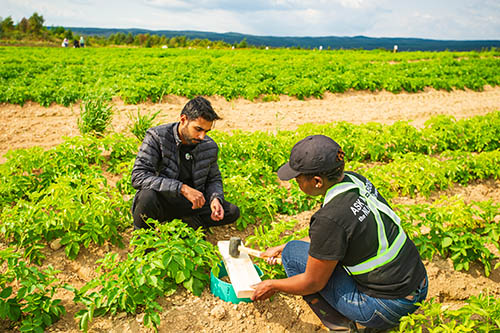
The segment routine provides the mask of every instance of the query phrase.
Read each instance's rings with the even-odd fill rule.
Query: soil
[[[429,118],[438,114],[452,115],[457,119],[485,114],[500,109],[500,87],[487,87],[483,92],[463,91],[442,92],[429,89],[417,94],[378,92],[350,92],[342,94],[326,94],[323,99],[309,99],[302,101],[282,95],[277,102],[246,101],[242,99],[227,101],[219,97],[209,98],[223,120],[217,122],[216,129],[226,131],[235,129],[268,131],[291,130],[304,123],[326,123],[336,121],[346,121],[358,124],[372,121],[387,124],[402,120],[421,128]],[[158,300],[164,309],[161,318],[160,332],[302,332],[327,331],[300,296],[277,294],[274,299],[260,302],[233,304],[225,302],[213,296],[207,288],[199,298],[181,289],[172,296]],[[62,142],[64,136],[78,136],[77,122],[79,106],[67,107],[55,105],[47,108],[31,103],[21,106],[0,104],[0,156],[9,150],[35,146],[52,147]],[[500,269],[492,271],[489,277],[485,277],[483,267],[474,264],[468,272],[454,270],[451,261],[437,257],[431,262],[425,262],[429,277],[429,297],[436,297],[438,301],[453,308],[463,305],[466,298],[483,291],[500,298]],[[96,261],[112,250],[125,256],[128,250],[106,245],[82,250],[76,260],[67,259],[62,248],[56,250],[46,247],[47,263],[61,271],[58,275],[61,284],[67,283],[79,288],[96,276]],[[168,96],[160,104],[146,103],[138,105],[125,105],[119,98],[113,101],[115,113],[112,126],[114,131],[125,132],[132,122],[128,116],[132,113],[147,113],[161,110],[159,122],[175,122],[187,98]],[[395,202],[408,204],[430,202],[442,195],[458,195],[468,202],[476,200],[492,200],[498,202],[500,197],[500,180],[485,180],[435,193],[428,199],[421,197],[414,198],[400,197]],[[89,332],[148,332],[152,330],[142,327],[143,314],[133,315],[120,314],[95,318],[90,325]],[[62,319],[47,329],[48,332],[79,332],[77,323],[73,317],[80,308],[72,302],[73,294],[61,288],[56,297],[60,298],[68,313]],[[254,231],[252,227],[240,232],[231,225],[212,229],[206,238],[213,243],[234,236],[244,239]],[[309,211],[293,216],[277,216],[278,220],[298,219],[300,228],[306,226],[313,211]],[[123,233],[126,245],[130,238],[131,228]]]
[[[253,102],[242,99],[227,101],[221,97],[213,97],[209,98],[218,114],[223,118],[215,123],[215,129],[226,131],[238,129],[248,131],[260,130],[264,131],[291,130],[304,123],[329,123],[337,121],[344,121],[360,124],[372,121],[387,124],[391,124],[399,120],[410,121],[414,125],[421,128],[431,116],[441,114],[453,116],[457,119],[483,114],[500,109],[500,87],[486,87],[482,93],[468,90],[461,90],[449,92],[430,89],[420,93],[403,93],[395,94],[386,91],[378,92],[357,92],[353,91],[341,94],[326,93],[322,99],[307,98],[304,102],[288,96],[281,96],[277,102]],[[77,124],[80,108],[78,104],[68,107],[54,105],[48,108],[29,102],[23,106],[7,104],[0,104],[0,163],[6,161],[2,157],[8,150],[34,146],[51,147],[62,142],[64,136],[72,136],[79,135]],[[159,123],[177,121],[181,110],[188,98],[173,96],[165,96],[162,103],[145,103],[137,105],[126,105],[118,98],[113,100],[114,114],[112,125],[112,131],[129,133],[128,128],[133,122],[129,116],[136,116],[138,111],[142,114],[149,114],[161,110],[157,119]]]

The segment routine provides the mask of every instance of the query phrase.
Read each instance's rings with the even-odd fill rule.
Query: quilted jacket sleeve
[[[207,180],[206,192],[207,196],[211,202],[214,198],[218,198],[222,200],[224,199],[222,179],[220,171],[218,165],[216,156],[216,161],[211,164],[208,175]],[[218,155],[218,148],[216,153]]]
[[[169,196],[174,197],[178,197],[180,194],[181,182],[175,179],[159,176],[158,168],[162,161],[161,140],[159,134],[152,129],[151,129],[146,132],[144,140],[140,148],[135,161],[131,175],[132,185],[135,189],[151,189],[156,191],[163,192]]]

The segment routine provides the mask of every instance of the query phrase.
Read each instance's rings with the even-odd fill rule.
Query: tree
[[[125,44],[124,43],[126,38],[126,35],[122,32],[120,32],[116,34],[115,39],[116,43],[119,45]]]
[[[126,38],[126,35],[122,32],[118,32],[115,34],[111,34],[108,38],[109,44],[120,45],[124,43]]]
[[[187,43],[187,37],[185,36],[179,36],[178,39],[178,43],[180,47],[186,47]]]
[[[14,29],[14,23],[10,15],[8,17],[0,21],[0,37],[4,38],[5,37],[9,38],[10,37],[11,37],[12,30]]]
[[[248,46],[248,44],[246,38],[244,38],[238,45],[237,43],[237,48],[247,48]]]
[[[73,34],[71,30],[72,29],[68,29],[65,33],[65,36],[63,36],[69,40],[73,40]]]
[[[142,46],[145,44],[149,37],[149,33],[145,34],[138,34],[135,36],[134,43],[135,45]]]
[[[8,16],[3,20],[1,24],[2,28],[2,31],[5,32],[12,31],[14,28],[14,23],[11,16]]]
[[[177,37],[173,36],[175,37],[170,38],[169,43],[168,41],[168,46],[173,48],[178,47],[178,44]]]
[[[51,31],[54,35],[61,36],[67,31],[61,26],[56,26],[58,27],[53,27],[51,30]]]
[[[20,31],[24,33],[27,33],[29,29],[29,22],[24,16],[19,23],[18,22],[17,29]]]
[[[159,45],[160,43],[160,37],[156,34],[154,34],[150,36],[148,40],[150,46],[149,47]],[[149,46],[145,46],[147,47]]]
[[[134,42],[134,38],[131,32],[129,32],[126,37],[125,42],[125,43],[130,45],[131,44]]]
[[[44,20],[43,16],[35,12],[28,20],[29,24],[29,31],[34,34],[38,35],[41,34],[43,27]]]

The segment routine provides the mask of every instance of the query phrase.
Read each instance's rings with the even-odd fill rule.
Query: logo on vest
[[[359,197],[353,204],[350,208],[353,213],[358,219],[361,222],[369,215],[370,211],[365,199],[361,197]]]

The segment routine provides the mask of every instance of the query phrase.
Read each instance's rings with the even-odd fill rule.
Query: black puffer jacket
[[[179,123],[171,123],[151,128],[147,131],[143,142],[138,152],[131,176],[132,182],[132,186],[136,189],[151,189],[160,192],[167,197],[181,197],[180,190],[183,183],[178,180],[180,172],[180,167],[179,147],[181,143],[177,130]],[[223,190],[221,174],[217,165],[218,146],[210,137],[205,136],[204,140],[195,146],[191,153],[193,157],[192,176],[195,189],[203,193],[206,199],[210,202],[216,197],[223,199]]]

